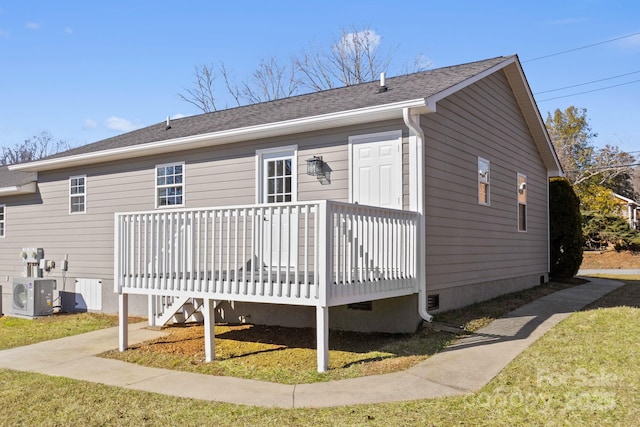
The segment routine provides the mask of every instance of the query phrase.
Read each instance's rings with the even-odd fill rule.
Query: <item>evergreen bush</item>
[[[585,239],[585,249],[597,250],[606,249],[612,247],[617,251],[626,250],[630,250],[636,252],[640,249],[640,233],[636,230],[632,229],[625,218],[618,216],[595,214],[592,213],[583,215],[583,232]]]
[[[582,218],[580,210],[580,201],[570,183],[565,178],[551,178],[549,188],[550,232],[551,271],[550,276],[555,279],[568,279],[576,275],[582,262],[583,252]]]

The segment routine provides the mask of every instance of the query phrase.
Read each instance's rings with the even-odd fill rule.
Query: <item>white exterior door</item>
[[[401,131],[393,131],[374,134],[349,137],[351,160],[351,202],[355,203],[399,209],[402,209],[402,138]]]

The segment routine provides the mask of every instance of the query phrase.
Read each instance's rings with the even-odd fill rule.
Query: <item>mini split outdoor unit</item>
[[[12,296],[13,314],[18,315],[31,317],[44,316],[52,314],[53,308],[53,291],[55,287],[55,280],[26,277],[27,278],[13,278],[13,292]]]

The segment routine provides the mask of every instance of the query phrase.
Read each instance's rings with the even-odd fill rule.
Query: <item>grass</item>
[[[289,384],[309,383],[358,377],[402,370],[414,365],[444,347],[455,337],[449,334],[426,330],[411,335],[367,334],[333,331],[330,335],[330,370],[326,373],[318,374],[316,364],[315,331],[311,329],[283,328],[246,325],[240,326],[216,326],[216,360],[210,363],[205,362],[202,326],[171,328],[168,336],[135,346],[123,353],[114,350],[100,355],[141,365],[214,375],[230,376]]]
[[[110,316],[102,314],[86,313],[79,314],[59,314],[52,316],[31,319],[11,317],[0,317],[0,350],[31,344],[47,340],[65,337],[110,327],[117,325],[118,321],[117,316]]]
[[[213,375],[230,376],[289,384],[300,384],[343,379],[402,371],[426,359],[449,345],[458,336],[445,332],[439,332],[429,328],[422,328],[414,334],[368,334],[330,331],[330,363],[328,373],[317,373],[317,367],[314,329],[268,327],[247,325],[237,326],[216,326],[216,357],[213,362],[205,363],[204,346],[204,330],[202,326],[167,328],[169,335],[149,342],[134,346],[126,352],[110,351],[100,356],[147,366]],[[552,282],[527,290],[499,297],[493,300],[437,315],[438,321],[464,328],[468,331],[474,331],[518,307],[547,294],[581,283],[574,281],[569,283]]]
[[[595,277],[606,278],[624,281],[635,281],[640,280],[640,276],[638,275],[630,275],[610,274],[591,274],[593,275],[589,275],[589,277]]]
[[[640,417],[640,370],[637,365],[640,349],[637,339],[637,331],[640,327],[640,281],[628,280],[626,285],[557,325],[511,363],[491,382],[477,393],[465,396],[383,404],[363,405],[321,409],[300,409],[290,410],[261,408],[196,401],[28,373],[0,370],[0,405],[2,409],[1,426],[28,425],[64,425],[75,422],[85,425],[142,425],[297,426],[301,425],[388,426],[426,425],[443,426],[457,425],[502,426],[525,425],[575,425],[598,426],[635,425]]]

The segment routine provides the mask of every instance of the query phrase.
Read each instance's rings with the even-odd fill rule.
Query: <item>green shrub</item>
[[[588,249],[600,249],[608,247],[614,247],[617,251],[624,250],[630,250],[636,252],[640,249],[640,233],[636,230],[632,229],[626,219],[619,216],[607,216],[599,214],[590,213],[583,215],[583,232],[585,240],[585,247]]]
[[[579,199],[569,182],[563,178],[553,178],[550,180],[549,191],[550,228],[551,277],[555,279],[567,279],[576,275],[582,262],[583,250],[582,219]]]

